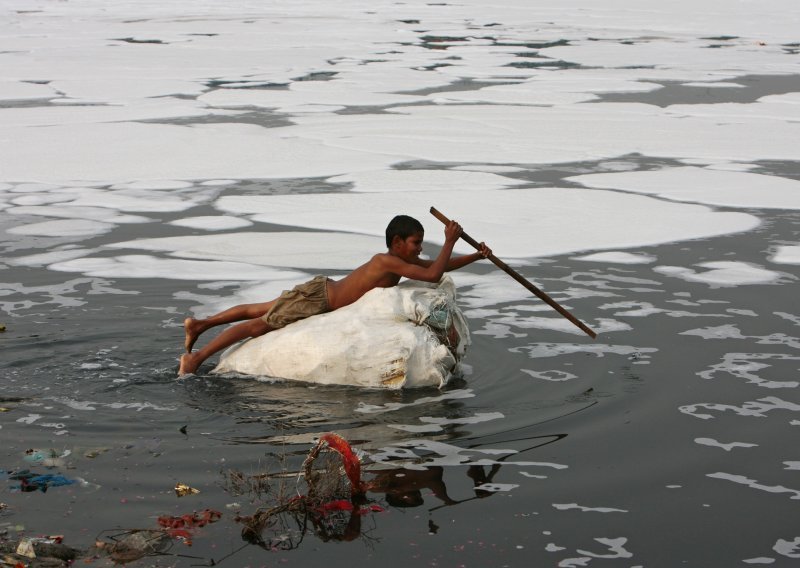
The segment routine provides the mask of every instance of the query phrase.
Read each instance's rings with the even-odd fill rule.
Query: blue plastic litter
[[[10,480],[20,481],[19,486],[11,489],[17,489],[23,492],[28,492],[39,491],[46,492],[49,488],[70,485],[76,483],[76,481],[59,474],[43,474],[41,475],[25,470],[9,476]]]

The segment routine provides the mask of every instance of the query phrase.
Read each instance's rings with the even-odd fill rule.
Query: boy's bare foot
[[[194,344],[198,338],[201,332],[198,320],[190,317],[184,320],[185,338],[185,348],[187,353],[191,352]]]
[[[198,364],[196,361],[196,357],[191,353],[187,353],[180,356],[180,364],[178,374],[178,378],[188,374],[192,374],[197,370]]]

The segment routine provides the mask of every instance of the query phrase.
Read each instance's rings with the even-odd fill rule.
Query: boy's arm
[[[445,228],[445,242],[437,258],[432,261],[419,259],[417,263],[410,263],[390,255],[381,255],[384,270],[411,279],[429,282],[438,282],[448,267],[454,245],[463,231],[460,225],[452,220]]]
[[[489,257],[492,253],[492,251],[485,243],[481,242],[481,250],[475,253],[452,258],[450,258],[445,269],[446,272],[456,270],[474,262]],[[420,264],[429,265],[433,263],[433,261],[427,260],[420,260]]]

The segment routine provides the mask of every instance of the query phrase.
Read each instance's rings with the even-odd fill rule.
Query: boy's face
[[[398,256],[404,260],[409,261],[413,261],[418,260],[422,250],[422,245],[425,233],[417,232],[404,239],[396,237],[395,242],[397,244],[395,251]]]

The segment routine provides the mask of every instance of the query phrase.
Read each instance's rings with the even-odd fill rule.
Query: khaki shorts
[[[302,319],[330,311],[327,295],[327,286],[328,278],[324,276],[317,276],[311,280],[282,293],[271,308],[261,319],[268,325],[274,329],[280,328]]]

